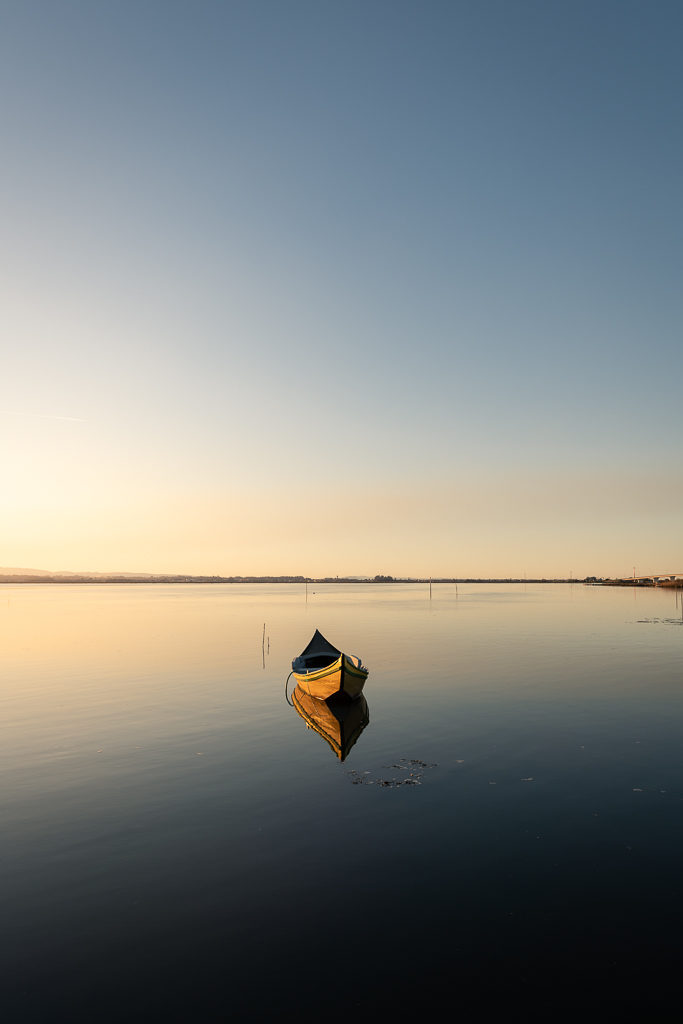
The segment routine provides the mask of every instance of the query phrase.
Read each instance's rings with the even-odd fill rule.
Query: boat
[[[319,700],[341,699],[345,698],[353,700],[359,698],[368,674],[368,669],[363,666],[360,657],[343,653],[335,647],[317,630],[303,652],[292,661],[292,672],[303,693]]]
[[[369,722],[369,711],[366,699],[362,694],[357,700],[345,702],[329,702],[311,697],[297,683],[291,695],[291,703],[308,727],[319,734],[328,744],[338,759],[343,762]]]

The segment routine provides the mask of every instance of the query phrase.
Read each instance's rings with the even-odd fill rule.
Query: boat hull
[[[366,669],[361,667],[360,659],[342,653],[339,658],[323,668],[305,673],[294,672],[294,677],[304,693],[319,700],[326,700],[337,697],[344,697],[354,700],[360,696],[368,673]]]

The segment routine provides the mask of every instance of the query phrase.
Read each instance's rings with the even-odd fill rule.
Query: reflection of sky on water
[[[4,587],[0,593],[5,739],[1,748],[5,921],[14,937],[7,963],[17,986],[31,977],[32,1008],[50,993],[56,1001],[97,999],[107,984],[102,957],[117,954],[118,970],[140,1004],[151,1008],[160,994],[136,982],[136,956],[144,946],[150,975],[168,988],[167,1017],[190,996],[190,977],[199,978],[206,1007],[221,1007],[226,976],[236,1005],[245,998],[239,974],[257,954],[283,1005],[292,1005],[279,957],[289,941],[318,944],[323,934],[335,955],[361,937],[373,950],[375,968],[360,985],[369,1006],[390,983],[409,998],[390,947],[399,930],[424,936],[412,962],[426,972],[435,998],[441,983],[434,973],[446,952],[464,957],[471,973],[492,962],[507,970],[511,947],[518,981],[531,955],[546,964],[553,948],[578,969],[615,970],[637,956],[645,971],[656,950],[648,936],[683,908],[678,876],[683,778],[680,767],[680,595],[664,591],[528,585],[468,586],[434,585],[431,603],[425,586],[317,586],[307,600],[299,587]],[[371,670],[365,691],[373,718],[342,766],[284,702],[283,686],[291,660],[317,626],[334,642],[359,654]],[[305,894],[326,891],[330,878],[353,878],[353,897],[364,909],[331,937],[324,905]],[[429,765],[419,786],[352,786],[354,778],[391,779],[412,759]],[[261,658],[264,621],[271,652]]]

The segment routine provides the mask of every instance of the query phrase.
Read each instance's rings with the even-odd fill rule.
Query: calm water
[[[216,1021],[297,1013],[303,1019],[362,1019],[401,1008],[431,1012],[444,1000],[473,1019],[488,1009],[552,1009],[573,1001],[587,1009],[641,1001],[652,1008],[676,991],[683,904],[683,621],[676,592],[567,586],[434,586],[431,603],[424,585],[317,585],[305,596],[302,586],[0,586],[2,833],[0,882],[2,1003],[6,1020],[149,1020]],[[370,720],[343,764],[286,702],[284,687],[292,660],[317,627],[336,645],[361,656],[371,670],[365,690]]]

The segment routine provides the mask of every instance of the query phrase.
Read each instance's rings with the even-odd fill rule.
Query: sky
[[[683,570],[682,406],[683,120],[683,4],[666,0],[307,0],[0,0],[0,565],[32,568],[240,575],[607,576]]]

